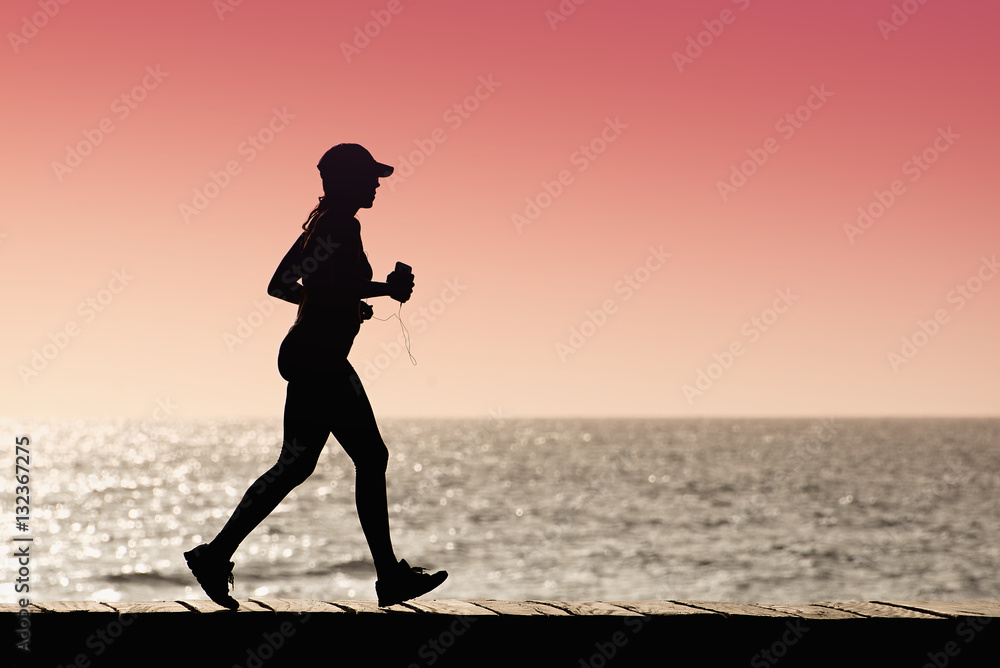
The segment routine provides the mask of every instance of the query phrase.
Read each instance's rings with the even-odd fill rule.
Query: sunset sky
[[[365,322],[350,354],[379,416],[577,416],[996,415],[1000,406],[1000,278],[996,186],[1000,107],[1000,5],[991,1],[737,0],[639,2],[380,0],[346,3],[185,0],[71,2],[10,0],[0,10],[6,44],[0,81],[4,95],[0,277],[4,280],[1,415],[9,417],[279,417],[286,389],[275,364],[296,307],[266,296],[266,284],[322,191],[316,162],[332,144],[357,141],[397,172],[383,181],[372,209],[359,212],[364,244],[378,280],[399,260],[413,266],[417,289],[401,310],[416,367],[401,346],[398,320]],[[377,318],[398,312],[396,301],[371,299]]]

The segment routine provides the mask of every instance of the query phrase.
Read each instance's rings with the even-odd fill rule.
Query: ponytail
[[[302,228],[306,233],[303,242],[303,250],[311,237],[315,227],[315,222],[317,218],[329,208],[329,201],[326,197],[320,196],[317,204],[308,215],[307,220],[303,223]]]
[[[333,201],[332,193],[334,193],[338,184],[335,174],[321,172],[321,178],[324,192],[324,196],[319,197],[319,202],[310,213],[302,227],[306,232],[303,242],[303,250],[308,242],[312,235],[315,227],[315,220],[331,206]]]

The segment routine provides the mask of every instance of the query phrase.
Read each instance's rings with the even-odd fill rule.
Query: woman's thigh
[[[388,452],[378,428],[370,402],[358,375],[350,364],[345,362],[345,369],[330,379],[330,388],[333,394],[328,415],[327,427],[351,458],[357,468],[373,468],[384,472],[388,461]]]
[[[330,433],[329,427],[324,415],[327,408],[322,395],[311,382],[288,382],[283,420],[283,442],[277,465],[303,470],[306,476],[313,471]]]

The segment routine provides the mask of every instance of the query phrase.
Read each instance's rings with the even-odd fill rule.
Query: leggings
[[[371,406],[357,373],[346,359],[325,366],[321,374],[315,369],[283,367],[279,358],[279,367],[288,381],[283,420],[283,443],[277,462],[251,485],[222,531],[211,543],[225,557],[231,556],[241,542],[280,502],[294,488],[306,480],[312,473],[331,432],[353,461],[356,471],[356,501],[359,517],[378,572],[388,573],[397,565],[389,536],[385,473],[388,461],[388,450],[379,432]]]

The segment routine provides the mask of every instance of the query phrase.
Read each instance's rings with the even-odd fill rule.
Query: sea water
[[[998,599],[1000,590],[1000,419],[488,419],[474,420],[381,420],[380,427],[391,454],[387,473],[390,522],[396,554],[411,564],[450,571],[434,598],[598,600],[664,599],[799,603],[836,600]],[[27,434],[31,440],[31,593],[34,600],[166,600],[205,597],[186,567],[182,552],[215,536],[250,484],[277,459],[282,437],[280,420],[47,421],[7,422],[3,433]],[[355,510],[353,464],[332,436],[311,478],[294,490],[242,544],[235,556],[236,598],[374,599],[375,572]],[[0,601],[15,602],[13,476],[2,518],[5,552],[0,568]]]

